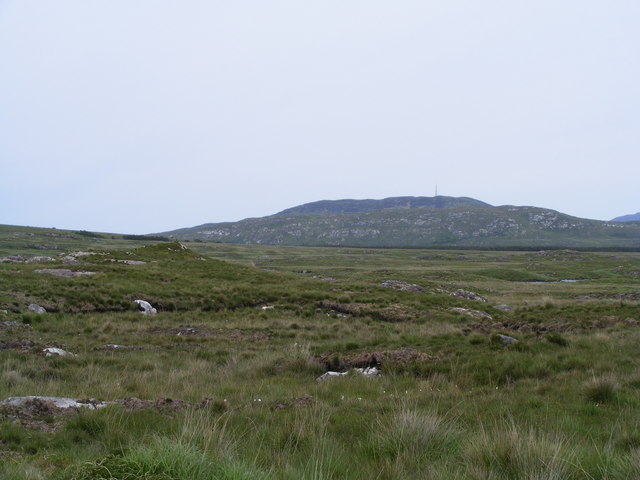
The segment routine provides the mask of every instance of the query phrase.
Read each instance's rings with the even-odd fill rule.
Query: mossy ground
[[[107,237],[109,250],[81,259],[85,265],[63,265],[61,257],[46,263],[0,263],[0,321],[27,324],[0,327],[0,397],[41,395],[110,400],[138,397],[156,406],[130,410],[117,405],[64,417],[17,418],[5,412],[0,427],[0,479],[324,479],[522,478],[617,479],[640,477],[640,379],[637,346],[640,339],[640,253],[506,252],[235,246],[187,242],[188,250],[167,242],[137,249]],[[404,348],[429,355],[382,362],[380,377],[366,378],[354,374],[319,383],[314,379],[325,371],[327,357],[337,366],[358,355]],[[66,268],[96,272],[91,276],[64,278],[35,272],[43,268]],[[379,286],[388,279],[420,285],[424,293],[403,292]],[[140,316],[132,302],[136,297],[150,301],[160,311],[155,317]],[[448,294],[462,287],[487,297],[487,303],[462,300]],[[44,357],[40,349],[55,345],[78,355],[66,358]],[[494,317],[486,321],[448,310],[452,307],[480,310]],[[496,332],[516,337],[520,342],[507,346],[491,340]],[[28,303],[42,304],[50,312],[42,316],[26,312]],[[336,304],[350,306],[352,315],[325,306]],[[4,249],[35,254],[23,244]],[[514,307],[510,313],[493,308],[500,303]],[[128,265],[117,260],[145,261],[139,265]],[[124,345],[129,349],[108,349],[107,344]],[[580,282],[529,283],[567,279]],[[67,242],[58,252],[76,249]]]

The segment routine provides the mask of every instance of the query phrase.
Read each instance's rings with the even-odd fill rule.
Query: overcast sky
[[[0,223],[127,233],[149,233],[206,223],[268,215],[299,204],[324,199],[432,196],[437,183],[439,194],[472,197],[496,205],[535,205],[586,218],[608,219],[640,210],[640,2],[636,0],[361,0],[201,0],[0,0]]]

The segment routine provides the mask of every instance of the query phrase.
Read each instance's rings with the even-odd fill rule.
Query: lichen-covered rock
[[[415,293],[424,293],[425,289],[419,285],[397,280],[387,280],[379,284],[379,286],[386,288],[403,291],[407,291]]]
[[[37,304],[32,304],[28,305],[28,311],[34,313],[38,314],[42,314],[46,313],[46,309],[43,307]]]
[[[493,320],[492,316],[485,312],[458,307],[452,307],[447,310],[454,312],[462,314],[469,316],[473,318],[480,319]]]
[[[487,300],[486,298],[474,292],[468,291],[463,289],[459,289],[449,294],[451,296],[468,300],[486,302]]]

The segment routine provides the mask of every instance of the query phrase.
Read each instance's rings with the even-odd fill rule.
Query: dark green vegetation
[[[278,214],[261,218],[252,218],[232,223],[207,224],[165,233],[177,239],[247,244],[384,247],[409,247],[446,246],[469,247],[553,247],[592,248],[613,247],[640,248],[640,223],[615,223],[581,219],[543,208],[506,206],[494,207],[471,198],[433,197],[399,197],[382,200],[347,200],[315,202],[286,210]]]
[[[640,253],[594,253],[566,250],[527,252],[501,251],[396,250],[255,246],[201,243],[146,245],[101,234],[97,237],[56,231],[61,237],[45,236],[53,261],[0,262],[0,324],[0,397],[42,395],[103,400],[129,399],[96,411],[62,412],[39,404],[23,410],[0,409],[0,479],[167,480],[226,479],[627,479],[640,478],[640,304]],[[5,255],[42,255],[32,243],[51,232],[3,226],[0,247]],[[344,370],[376,364],[382,375],[368,379],[354,372],[322,382],[314,380],[329,368]],[[160,312],[150,318],[137,313],[133,299],[148,299]],[[52,345],[77,354],[72,357],[45,357],[40,351]],[[461,289],[482,295],[488,302],[467,300],[449,295]],[[64,278],[36,271],[44,269],[94,273]],[[93,255],[76,256],[77,264],[58,254],[94,248]],[[26,312],[28,303],[38,303],[50,311],[42,315]],[[499,334],[516,338],[519,342],[503,346]]]

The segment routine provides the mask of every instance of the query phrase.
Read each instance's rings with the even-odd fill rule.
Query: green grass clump
[[[212,458],[195,447],[164,437],[153,438],[149,444],[135,447],[121,455],[112,455],[97,461],[91,462],[81,467],[79,471],[71,476],[71,480],[136,480],[140,479],[157,480],[253,480],[259,478],[268,478],[268,474],[238,462]]]
[[[584,394],[587,400],[590,402],[598,404],[611,402],[615,400],[618,387],[617,382],[610,376],[603,376],[605,377],[594,378],[587,383],[584,388]]]

